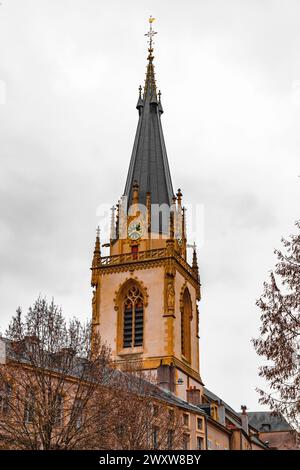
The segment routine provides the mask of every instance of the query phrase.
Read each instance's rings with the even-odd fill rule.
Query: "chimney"
[[[241,406],[242,411],[241,415],[240,413],[242,424],[242,428],[246,433],[248,436],[249,432],[249,425],[248,416],[247,411],[246,413],[247,407],[244,405]]]
[[[200,389],[197,389],[196,386],[190,386],[188,390],[187,388],[187,399],[188,403],[190,403],[197,406],[197,405],[201,404],[201,394]]]
[[[171,392],[175,392],[175,370],[174,366],[170,365],[160,365],[158,369],[157,370],[157,378],[158,386],[162,388]]]

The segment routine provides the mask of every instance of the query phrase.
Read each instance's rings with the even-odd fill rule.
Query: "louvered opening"
[[[144,306],[140,305],[135,307],[135,337],[134,346],[142,346],[143,342],[143,307]]]
[[[133,285],[128,291],[124,301],[124,308],[123,331],[123,347],[126,348],[138,347],[143,345],[143,297],[137,286]]]
[[[124,348],[127,348],[132,347],[132,307],[126,307],[124,313],[124,329],[123,344]]]

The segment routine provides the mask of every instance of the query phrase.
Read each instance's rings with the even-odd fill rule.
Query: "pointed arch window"
[[[187,288],[184,291],[182,300],[181,319],[181,346],[182,354],[190,363],[191,359],[191,328],[192,310],[192,306],[190,294]]]
[[[129,288],[125,296],[123,304],[124,313],[123,316],[123,347],[128,348],[142,346],[143,344],[143,334],[144,312],[144,301],[143,296],[138,287],[134,285]]]

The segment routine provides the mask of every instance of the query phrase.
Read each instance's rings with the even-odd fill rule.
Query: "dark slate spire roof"
[[[143,95],[140,90],[138,102],[136,106],[139,112],[139,119],[133,149],[125,187],[124,194],[128,199],[128,206],[132,201],[132,189],[135,179],[139,185],[139,203],[146,205],[146,193],[151,192],[151,204],[161,204],[165,203],[169,205],[172,203],[173,190],[163,133],[161,122],[161,115],[163,111],[160,99],[160,93],[157,94],[153,61],[154,58],[152,46],[150,44],[148,59],[147,71]]]

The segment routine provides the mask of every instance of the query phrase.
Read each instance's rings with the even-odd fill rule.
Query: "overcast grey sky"
[[[206,385],[238,410],[243,403],[253,410],[259,408],[255,387],[259,384],[257,368],[261,361],[253,350],[250,340],[258,331],[260,313],[254,304],[274,263],[273,247],[279,247],[281,236],[292,232],[294,221],[299,215],[300,170],[299,166],[300,78],[300,1],[258,0],[115,1],[84,0],[3,0],[0,9],[0,147],[1,156],[0,177],[0,327],[3,332],[18,304],[26,309],[40,293],[56,300],[67,316],[76,315],[83,319],[90,315],[90,266],[97,222],[96,211],[100,203],[115,203],[123,192],[137,121],[136,101],[138,86],[145,78],[147,17],[151,14],[156,17],[155,66],[165,112],[162,119],[174,187],[182,189],[185,203],[204,204],[203,227],[197,237],[203,298],[200,305],[201,321],[201,374]]]

